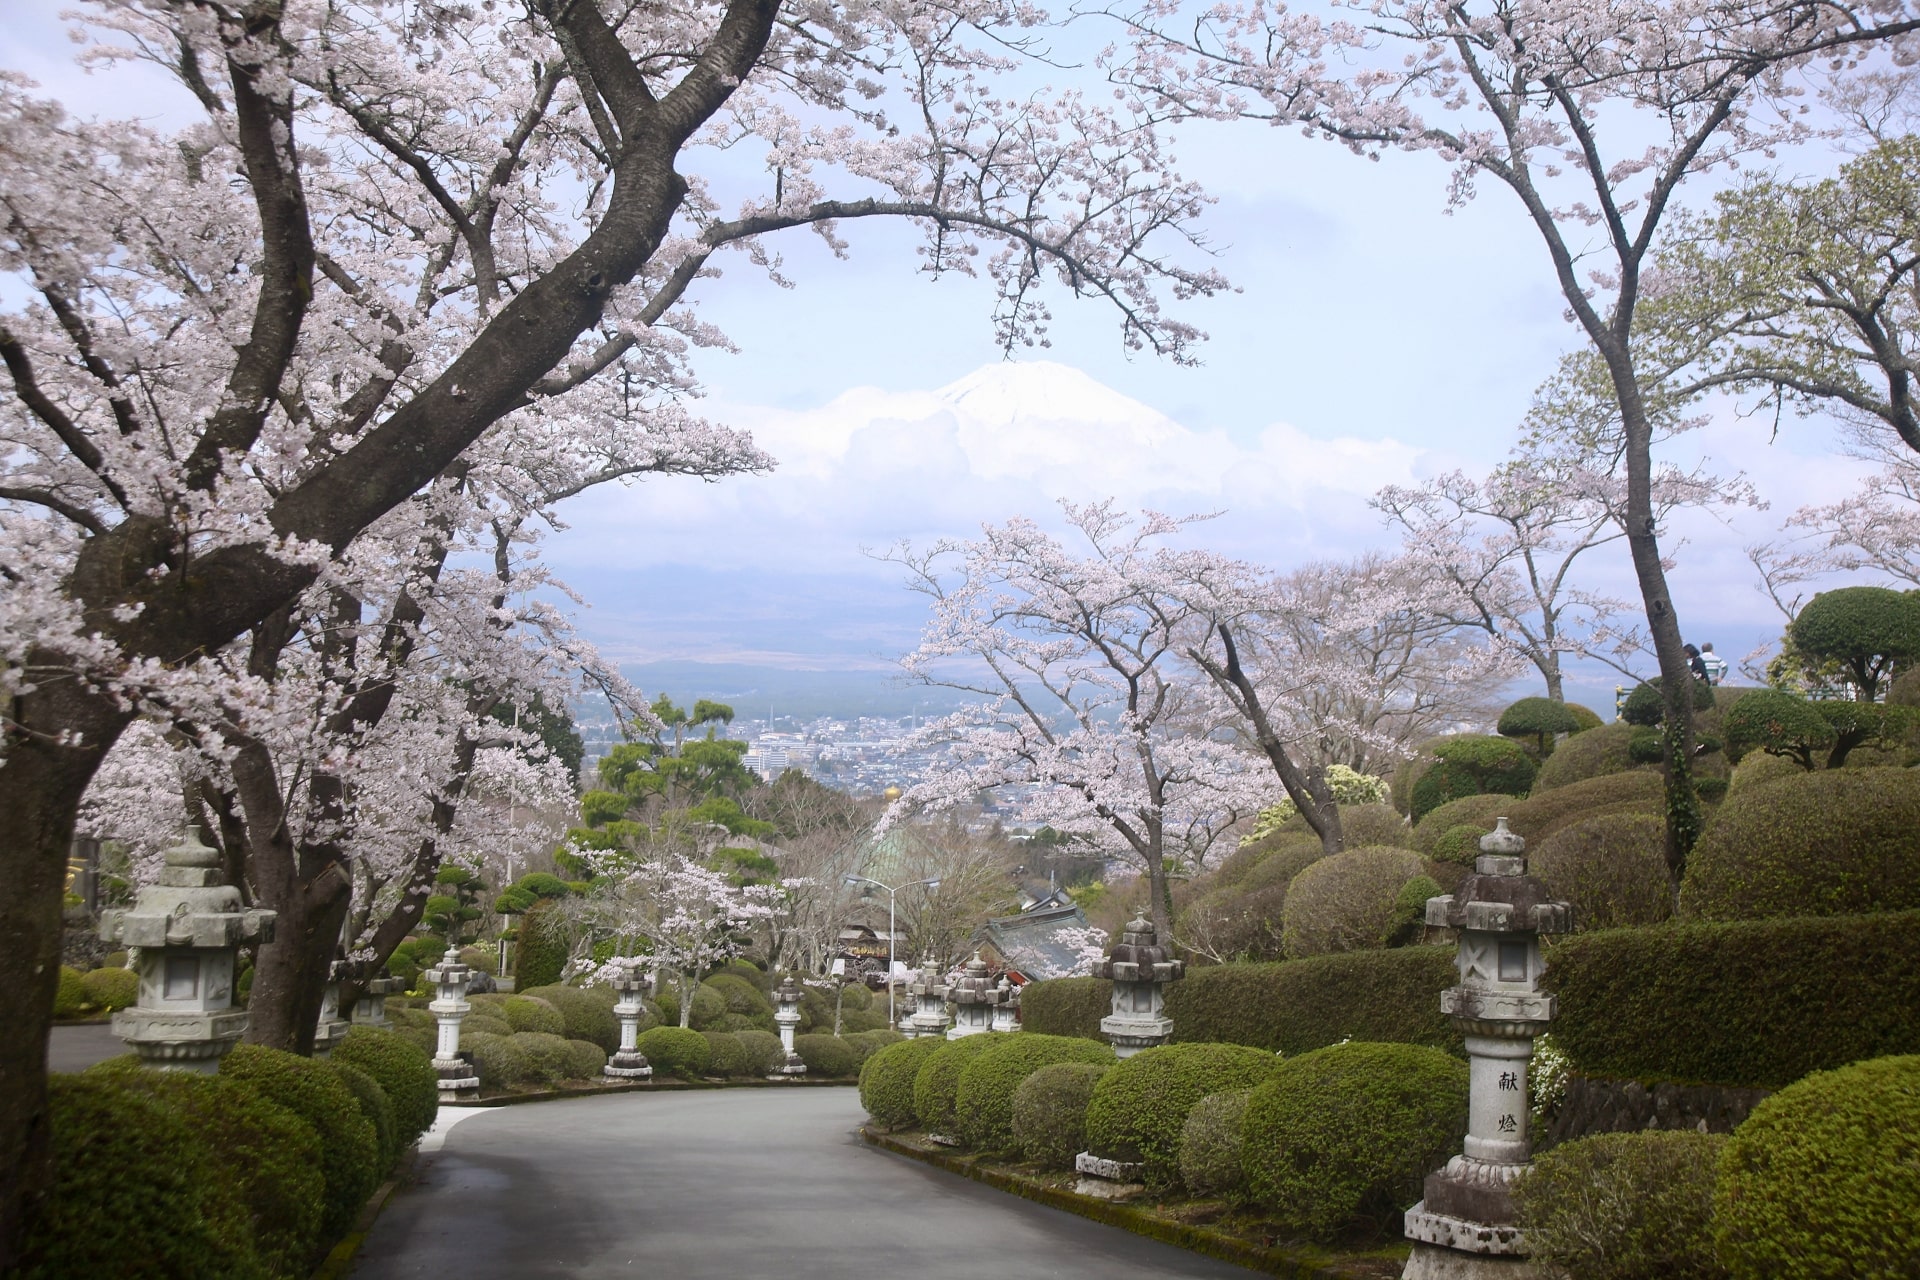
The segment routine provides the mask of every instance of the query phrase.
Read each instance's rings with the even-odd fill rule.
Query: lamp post
[[[893,1025],[895,1010],[894,986],[895,940],[895,896],[898,891],[921,884],[936,891],[941,881],[936,877],[909,882],[897,887],[889,886],[872,878],[850,874],[843,877],[846,885],[869,884],[886,891],[889,896],[889,937],[887,982],[889,995],[889,1025]]]

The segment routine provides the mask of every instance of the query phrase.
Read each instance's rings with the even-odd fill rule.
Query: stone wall
[[[1571,1076],[1567,1079],[1566,1090],[1540,1146],[1542,1150],[1568,1140],[1608,1132],[1687,1129],[1715,1133],[1731,1133],[1771,1091],[1760,1089],[1681,1085],[1669,1083],[1645,1084],[1638,1081]]]

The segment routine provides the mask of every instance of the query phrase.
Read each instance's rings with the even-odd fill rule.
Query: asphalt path
[[[114,1035],[108,1022],[59,1025],[52,1027],[48,1042],[47,1063],[50,1072],[77,1072],[103,1060],[130,1052],[124,1042]]]
[[[423,1142],[414,1181],[391,1197],[360,1250],[352,1280],[429,1276],[468,1280],[650,1276],[668,1280],[851,1280],[878,1277],[930,1280],[1038,1280],[1042,1278],[1244,1280],[1251,1272],[1027,1201],[864,1144],[855,1131],[865,1116],[851,1087],[626,1094],[489,1109],[442,1109],[442,1120]]]

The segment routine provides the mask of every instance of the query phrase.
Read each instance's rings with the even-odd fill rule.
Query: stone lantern
[[[912,1020],[916,1039],[944,1036],[948,1026],[947,1008],[948,985],[942,981],[937,963],[930,955],[922,963],[918,978],[909,989],[915,1008]]]
[[[335,962],[330,968],[330,978],[323,990],[323,997],[315,1032],[313,1056],[325,1059],[350,1028],[351,1024],[339,1014],[340,981],[338,977],[339,963]]]
[[[801,1019],[800,1008],[804,992],[789,973],[772,993],[776,1004],[774,1017],[786,1056],[785,1062],[770,1073],[770,1078],[777,1079],[798,1077],[805,1073],[806,1067],[795,1052],[795,1032]]]
[[[1020,1029],[1016,1017],[1018,1006],[1018,989],[1013,986],[1007,975],[1003,974],[996,987],[997,1000],[993,1007],[991,1030],[997,1033],[1011,1033]]]
[[[896,1028],[906,1039],[915,1039],[918,1033],[914,1020],[918,1004],[910,990],[903,998],[900,1017]]]
[[[1426,1179],[1424,1199],[1405,1214],[1405,1236],[1415,1243],[1402,1280],[1517,1280],[1534,1275],[1522,1233],[1516,1227],[1510,1188],[1530,1160],[1528,1069],[1535,1037],[1544,1032],[1556,1011],[1556,997],[1538,990],[1543,967],[1539,936],[1571,930],[1571,906],[1548,900],[1544,883],[1526,874],[1525,842],[1499,817],[1495,831],[1482,839],[1474,871],[1455,894],[1427,900],[1427,924],[1457,929],[1460,984],[1442,993],[1442,1009],[1463,1034],[1470,1061],[1470,1113],[1463,1153]]]
[[[366,1026],[378,1029],[388,1029],[391,1024],[385,1012],[385,1001],[388,996],[401,992],[405,985],[399,978],[381,977],[370,980],[365,984],[361,998],[356,1002],[352,1011],[352,1024],[358,1026]]]
[[[1139,915],[1126,926],[1121,939],[1099,965],[1096,975],[1111,980],[1111,1014],[1101,1020],[1100,1028],[1121,1059],[1147,1048],[1170,1042],[1174,1024],[1164,1014],[1164,985],[1184,977],[1184,962],[1170,958],[1166,949],[1157,944],[1156,930],[1148,920]]]
[[[271,942],[276,912],[244,908],[238,888],[220,882],[219,855],[191,834],[166,852],[157,884],[141,889],[133,908],[104,911],[99,931],[103,941],[138,950],[138,1004],[113,1015],[113,1031],[150,1067],[211,1072],[246,1031],[248,1011],[233,1004],[236,950],[240,944]]]
[[[471,1065],[459,1057],[460,1022],[471,1008],[465,997],[474,970],[459,961],[457,948],[449,947],[440,963],[421,974],[424,980],[437,986],[437,996],[427,1007],[437,1018],[437,1047],[433,1061],[443,1102],[477,1095],[479,1081]]]
[[[613,1009],[620,1025],[620,1047],[604,1066],[604,1075],[613,1080],[647,1080],[652,1074],[650,1063],[637,1047],[638,1023],[645,1010],[644,998],[651,986],[650,977],[642,971],[643,960],[624,956],[613,961],[614,971],[611,986],[619,997]]]
[[[962,973],[953,980],[948,990],[948,1002],[953,1014],[954,1025],[946,1033],[946,1039],[953,1040],[993,1031],[996,1013],[1005,995],[1003,988],[994,986],[987,965],[977,950]]]

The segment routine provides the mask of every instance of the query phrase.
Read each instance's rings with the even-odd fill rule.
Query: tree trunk
[[[691,971],[682,969],[679,973],[680,996],[679,1007],[679,1026],[684,1029],[690,1027],[691,1009],[695,987]]]
[[[109,746],[133,716],[104,694],[90,692],[78,680],[53,676],[13,703],[5,756],[0,758],[0,795],[7,797],[6,820],[0,827],[0,949],[7,962],[0,992],[0,1132],[0,1274],[12,1273],[26,1233],[53,1183],[51,1136],[48,1126],[46,1055],[61,958],[63,896],[77,810],[90,780]],[[30,653],[28,670],[66,665],[56,655]]]

